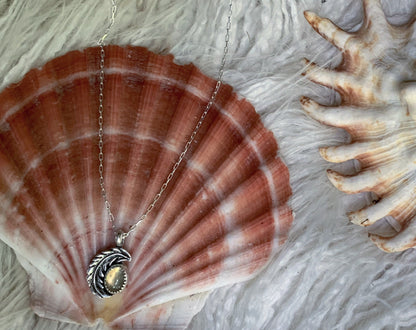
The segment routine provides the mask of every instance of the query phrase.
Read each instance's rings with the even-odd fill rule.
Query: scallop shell
[[[305,76],[314,82],[335,89],[341,96],[341,104],[334,106],[324,106],[306,97],[301,98],[302,106],[310,116],[325,124],[343,128],[351,135],[351,142],[345,145],[320,148],[321,156],[329,162],[339,163],[354,159],[359,161],[358,173],[347,175],[328,169],[328,176],[333,185],[342,191],[351,194],[372,192],[372,204],[348,214],[349,219],[354,223],[363,226],[369,226],[371,240],[383,250],[390,252],[405,250],[416,245],[416,223],[414,219],[416,212],[415,184],[416,180],[416,142],[416,84],[410,81],[416,78],[416,61],[411,55],[410,39],[412,35],[414,20],[403,26],[392,26],[386,19],[379,0],[363,0],[365,15],[363,24],[357,32],[345,32],[329,20],[324,19],[309,11],[305,12],[306,19],[318,33],[342,51],[343,61],[334,70],[321,68],[309,61]]]
[[[107,217],[98,182],[98,96],[99,48],[90,48],[83,51],[74,51],[47,63],[40,69],[33,69],[20,82],[9,87],[0,94],[0,238],[15,250],[29,277],[33,308],[41,316],[91,325],[101,318],[112,327],[184,327],[203,305],[207,291],[224,285],[250,279],[268,263],[275,249],[284,242],[292,221],[292,213],[287,201],[291,193],[288,170],[277,154],[277,144],[272,133],[264,127],[254,109],[246,100],[239,99],[229,85],[222,85],[214,103],[186,157],[154,209],[128,238],[124,247],[131,253],[132,259],[128,266],[129,283],[123,292],[107,299],[96,298],[89,290],[85,275],[91,259],[99,252],[114,246],[113,230]],[[107,46],[106,51],[104,105],[104,168],[105,184],[117,225],[125,230],[137,220],[159,190],[195,127],[216,83],[192,65],[181,66],[174,63],[171,55],[161,56],[139,47]]]

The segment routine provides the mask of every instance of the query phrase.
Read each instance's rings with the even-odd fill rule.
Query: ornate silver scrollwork
[[[122,263],[126,261],[131,261],[131,255],[124,249],[120,247],[115,247],[109,250],[104,251],[96,255],[90,262],[87,272],[87,279],[89,287],[93,293],[101,298],[109,297],[123,290],[127,284],[127,272],[126,267]]]

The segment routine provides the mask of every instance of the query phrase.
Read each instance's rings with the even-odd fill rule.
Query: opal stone
[[[113,294],[117,293],[121,291],[125,288],[127,281],[127,272],[125,266],[124,266],[120,264],[116,264],[111,267],[106,273],[104,283],[106,288],[109,293]]]

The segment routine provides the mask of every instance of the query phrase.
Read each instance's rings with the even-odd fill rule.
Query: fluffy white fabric
[[[416,328],[416,253],[412,250],[395,254],[385,254],[370,242],[364,229],[350,224],[345,215],[343,195],[327,181],[325,170],[331,166],[319,157],[319,146],[341,144],[347,137],[342,131],[324,126],[307,117],[300,108],[299,97],[304,94],[328,103],[335,94],[305,80],[301,75],[302,69],[301,59],[306,56],[322,65],[336,64],[341,58],[339,52],[312,30],[303,17],[303,11],[308,9],[331,19],[345,29],[353,30],[359,27],[363,15],[361,0],[234,0],[230,52],[223,78],[242,96],[250,100],[278,140],[282,157],[289,167],[293,192],[291,203],[296,214],[295,222],[287,242],[263,272],[253,280],[213,291],[201,312],[194,317],[188,329],[381,329]],[[30,0],[26,1],[0,0],[0,89],[21,79],[27,71],[69,51],[94,45],[107,23],[110,6],[110,0]],[[192,62],[210,76],[216,76],[222,52],[228,1],[208,0],[124,0],[119,2],[119,9],[114,27],[107,41],[112,43],[142,45],[156,52],[174,54],[178,63]],[[30,309],[27,278],[10,248],[1,243],[0,256],[0,329],[81,329],[85,327],[38,318]],[[405,22],[415,15],[416,5],[414,0],[382,1],[389,20],[397,24]]]

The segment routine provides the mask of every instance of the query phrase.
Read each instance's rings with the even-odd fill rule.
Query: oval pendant
[[[124,249],[120,247],[116,247],[109,250],[97,254],[91,261],[87,270],[87,281],[90,288],[93,293],[101,298],[111,297],[113,295],[122,291],[127,286],[127,269],[123,262],[127,261],[131,261],[131,255]]]

